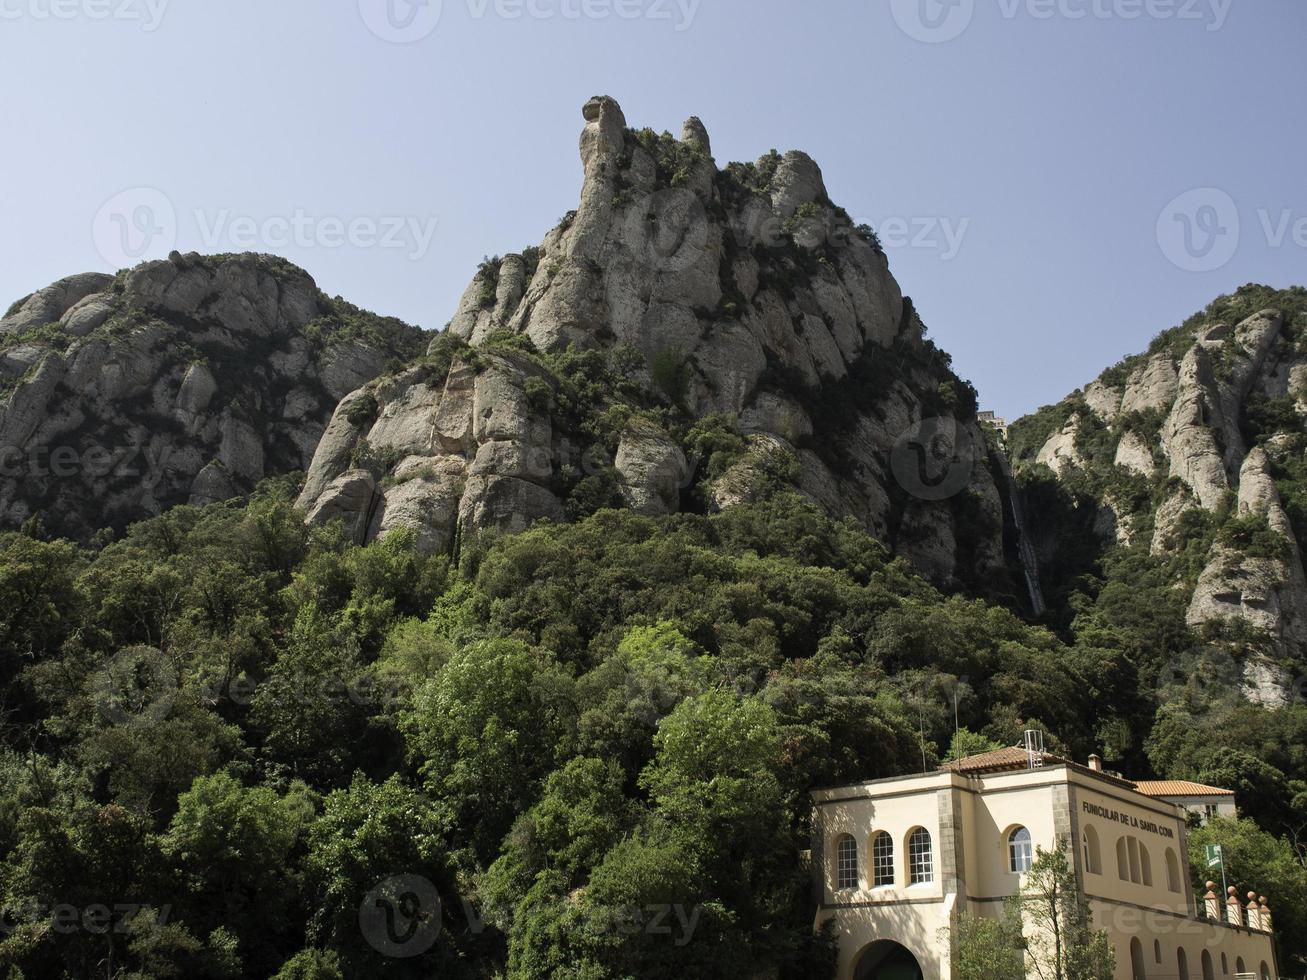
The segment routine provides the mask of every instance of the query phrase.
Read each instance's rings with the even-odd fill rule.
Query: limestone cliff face
[[[827,195],[820,169],[797,151],[718,170],[704,125],[691,118],[679,138],[629,129],[616,101],[598,97],[585,105],[581,148],[584,182],[580,205],[534,249],[485,262],[426,359],[354,392],[341,403],[318,446],[300,502],[311,521],[343,520],[360,541],[409,527],[429,549],[451,548],[460,535],[522,528],[537,518],[562,520],[595,505],[618,503],[655,516],[691,506],[725,507],[787,482],[832,513],[861,520],[942,583],[1003,568],[1003,511],[974,414],[974,393],[954,378],[898,289],[871,229],[857,229]],[[917,468],[898,478],[892,465],[896,449]]]
[[[1155,341],[1151,354],[1127,360],[1060,404],[1014,425],[1014,439],[1026,456],[1019,466],[1047,465],[1066,486],[1095,495],[1120,523],[1152,530],[1139,544],[1159,559],[1178,552],[1198,532],[1212,535],[1200,575],[1175,587],[1192,590],[1187,621],[1196,628],[1242,623],[1250,693],[1260,701],[1281,701],[1285,671],[1307,663],[1307,586],[1300,547],[1303,513],[1298,503],[1298,529],[1282,495],[1307,492],[1304,465],[1307,436],[1307,291],[1247,287]]]
[[[339,399],[426,343],[417,329],[366,314],[320,293],[309,275],[279,259],[253,255],[212,258],[174,254],[170,260],[147,263],[117,276],[86,274],[62,280],[13,305],[0,326],[0,526],[14,527],[39,513],[49,531],[85,538],[105,526],[120,527],[178,504],[215,502],[248,492],[262,477],[306,469]]]

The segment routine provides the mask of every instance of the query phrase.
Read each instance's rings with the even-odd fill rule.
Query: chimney
[[[1103,762],[1101,757],[1097,754],[1091,754],[1088,761],[1089,768],[1095,772],[1103,772]]]

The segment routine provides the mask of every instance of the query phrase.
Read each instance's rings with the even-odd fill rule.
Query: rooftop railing
[[[1271,911],[1264,896],[1259,896],[1254,892],[1248,892],[1246,905],[1240,902],[1236,886],[1228,886],[1225,897],[1218,894],[1215,882],[1207,881],[1206,893],[1199,901],[1198,913],[1200,917],[1234,926],[1267,933],[1273,932]]]

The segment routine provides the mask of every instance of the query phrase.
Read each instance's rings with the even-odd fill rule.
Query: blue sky
[[[1307,5],[1297,0],[432,0],[415,7],[399,0],[0,0],[0,132],[0,297],[6,303],[72,271],[115,268],[124,255],[162,256],[169,249],[278,251],[307,268],[327,291],[433,329],[445,324],[481,256],[533,245],[578,198],[580,107],[594,93],[616,96],[633,125],[673,130],[694,113],[708,125],[718,163],[801,147],[821,163],[833,198],[886,237],[892,270],[985,405],[1013,417],[1060,397],[1220,294],[1246,282],[1307,283]]]

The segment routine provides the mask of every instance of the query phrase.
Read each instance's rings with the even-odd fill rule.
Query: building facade
[[[1235,792],[1188,781],[1168,780],[1164,781],[1141,781],[1134,784],[1140,793],[1179,806],[1204,825],[1215,817],[1237,818]]]
[[[1195,895],[1188,870],[1185,811],[1177,805],[1140,793],[1129,780],[1040,752],[1015,748],[964,759],[940,771],[814,791],[813,868],[819,903],[816,926],[833,919],[840,946],[839,980],[952,980],[951,929],[959,914],[998,917],[1006,899],[1018,893],[1037,846],[1049,850],[1066,841],[1078,881],[1092,909],[1094,928],[1106,930],[1117,956],[1116,980],[1274,980],[1278,977],[1270,915],[1259,901],[1223,901],[1214,894]]]
[[[991,427],[998,431],[1005,438],[1007,437],[1009,425],[1006,419],[997,416],[995,412],[991,411],[979,411],[977,414],[977,419],[980,423]]]

